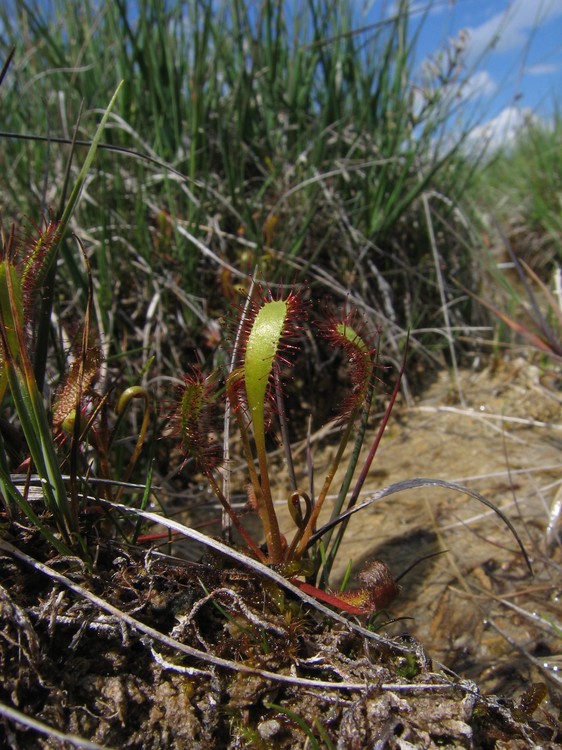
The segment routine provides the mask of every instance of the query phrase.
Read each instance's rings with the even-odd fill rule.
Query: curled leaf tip
[[[366,323],[355,310],[348,312],[329,310],[325,318],[319,325],[322,334],[334,348],[342,350],[347,360],[351,385],[351,392],[340,408],[341,416],[346,417],[363,403],[373,379],[376,349],[373,343],[373,333],[369,331]]]

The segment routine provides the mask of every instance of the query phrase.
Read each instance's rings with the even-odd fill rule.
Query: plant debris
[[[196,563],[110,545],[99,549],[94,572],[88,572],[78,558],[53,557],[44,565],[29,563],[46,546],[35,533],[16,549],[3,540],[0,555],[0,666],[2,671],[0,740],[3,747],[38,749],[61,747],[59,739],[15,720],[2,709],[6,704],[45,727],[109,748],[303,748],[307,747],[360,748],[492,747],[500,739],[503,747],[557,747],[562,735],[556,717],[540,715],[540,687],[517,707],[480,695],[474,683],[458,680],[431,664],[420,645],[405,637],[392,642],[368,637],[319,612],[259,577],[214,554]]]

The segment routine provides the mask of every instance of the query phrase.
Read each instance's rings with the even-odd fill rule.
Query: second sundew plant
[[[366,323],[354,312],[327,309],[319,322],[312,320],[313,304],[305,298],[305,292],[292,289],[284,296],[275,297],[265,286],[255,284],[237,325],[232,354],[232,366],[221,388],[221,379],[218,373],[205,377],[199,368],[184,377],[174,418],[186,455],[194,459],[208,479],[213,490],[252,555],[263,563],[278,566],[289,575],[314,573],[313,561],[308,558],[312,538],[346,448],[354,432],[356,445],[331,517],[337,518],[347,497],[347,510],[355,503],[366,477],[398,391],[399,377],[386,411],[380,433],[370,451],[352,491],[348,493],[363,439],[373,391],[377,351],[374,344],[375,332],[369,332]],[[335,418],[341,422],[340,442],[334,458],[316,498],[298,487],[291,452],[289,425],[285,410],[281,371],[290,366],[298,350],[304,327],[310,325],[312,331],[342,352],[347,361],[351,381],[348,394],[339,405]],[[248,471],[248,502],[260,518],[265,538],[264,548],[249,535],[220,484],[218,470],[225,471],[229,467],[221,465],[221,449],[211,439],[211,418],[220,405],[233,415]],[[295,527],[292,536],[282,534],[272,492],[271,469],[266,443],[267,428],[274,420],[278,423],[287,465],[287,502]],[[342,539],[337,535],[331,543],[337,547]],[[324,561],[333,560],[328,553]]]

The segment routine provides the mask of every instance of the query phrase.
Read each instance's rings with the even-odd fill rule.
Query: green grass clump
[[[523,341],[528,352],[539,352],[546,368],[557,362],[562,354],[561,333],[560,269],[562,258],[562,216],[561,212],[562,180],[562,118],[556,109],[553,119],[547,122],[530,115],[514,140],[490,156],[477,172],[468,196],[474,208],[475,224],[481,228],[482,246],[477,250],[489,272],[487,280],[479,290],[480,302],[493,313],[499,324],[495,338],[508,346]]]
[[[180,308],[179,341],[221,315],[238,282],[257,265],[270,282],[301,276],[341,297],[351,291],[368,313],[389,323],[387,336],[405,337],[405,327],[434,329],[441,321],[435,259],[420,196],[429,195],[436,240],[444,264],[460,277],[471,274],[470,259],[458,261],[454,206],[470,171],[459,155],[471,123],[451,139],[448,124],[458,114],[454,92],[471,73],[462,66],[462,44],[450,43],[432,65],[419,68],[417,44],[425,16],[413,15],[410,2],[402,0],[387,21],[366,27],[355,3],[344,0],[307,0],[301,3],[193,0],[175,3],[94,3],[54,2],[7,4],[1,12],[0,51],[16,45],[15,60],[2,88],[4,131],[41,137],[26,142],[4,135],[0,166],[12,175],[6,187],[3,212],[36,216],[40,207],[56,203],[68,150],[57,138],[71,140],[74,124],[79,118],[78,139],[88,141],[99,104],[108,100],[122,78],[126,84],[103,137],[112,151],[102,149],[74,223],[87,245],[98,282],[98,313],[108,341],[123,339],[124,320],[129,343],[139,309],[132,299],[158,299],[163,310]],[[174,359],[171,333],[161,326],[162,358]],[[116,320],[114,292],[130,305]],[[453,305],[451,325],[461,321],[462,305]],[[448,303],[458,294],[451,286],[444,294]],[[399,362],[400,346],[393,344],[394,358]]]

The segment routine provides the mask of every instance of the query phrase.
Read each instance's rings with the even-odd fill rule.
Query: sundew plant
[[[290,291],[286,297],[275,298],[260,285],[256,285],[249,305],[243,313],[237,333],[232,371],[227,376],[225,386],[220,389],[217,373],[205,378],[199,369],[186,376],[175,416],[175,420],[186,454],[194,458],[211,482],[214,492],[255,555],[262,561],[277,565],[303,557],[360,410],[368,410],[372,391],[375,349],[366,342],[362,326],[358,329],[355,314],[333,315],[318,328],[318,333],[346,351],[354,381],[350,395],[341,406],[339,418],[346,421],[337,455],[317,499],[313,499],[296,485],[290,442],[283,443],[288,466],[290,490],[288,498],[289,509],[296,526],[294,537],[288,541],[280,532],[270,484],[270,469],[266,444],[266,431],[273,418],[277,420],[283,440],[287,441],[289,434],[283,402],[283,387],[281,381],[281,366],[288,366],[297,352],[299,335],[308,318],[310,306],[298,291]],[[247,535],[213,477],[213,470],[219,454],[218,446],[208,444],[209,414],[221,397],[234,415],[249,473],[249,503],[259,516],[265,533],[266,551],[262,551]]]
[[[313,316],[313,305],[302,289],[292,288],[285,294],[274,295],[266,286],[258,283],[251,286],[250,297],[240,313],[235,332],[230,370],[226,373],[214,372],[207,376],[197,367],[185,375],[178,393],[173,418],[176,434],[180,437],[186,458],[191,458],[205,477],[250,555],[263,564],[273,566],[288,576],[303,576],[313,582],[319,577],[323,587],[327,587],[331,568],[343,538],[350,515],[363,507],[357,504],[395,401],[405,365],[405,357],[377,431],[362,461],[361,457],[377,378],[377,331],[371,331],[355,310],[324,309],[319,317]],[[298,485],[291,448],[290,427],[285,408],[282,374],[299,354],[300,343],[305,326],[326,340],[331,347],[342,352],[348,368],[350,384],[347,394],[337,406],[334,420],[340,424],[339,446],[316,495]],[[220,472],[229,471],[224,462],[223,446],[213,437],[219,434],[217,412],[221,409],[234,417],[236,440],[241,446],[248,477],[247,504],[259,517],[265,539],[263,546],[249,534],[220,482]],[[367,567],[362,576],[363,589],[329,597],[329,603],[355,614],[365,614],[385,604],[397,594],[397,586],[380,565]],[[266,432],[276,426],[284,450],[287,489],[285,498],[294,529],[287,533],[282,533],[271,478],[274,464],[268,452]],[[319,520],[345,455],[347,465],[327,522],[320,527]],[[388,494],[417,486],[440,484],[459,490],[458,486],[435,480],[413,480],[388,488]],[[485,498],[471,491],[473,496],[497,512],[514,534],[510,521]],[[307,583],[299,583],[319,596],[324,596],[323,592]],[[312,469],[309,465],[307,486],[314,486]],[[349,456],[345,450],[351,442]]]

